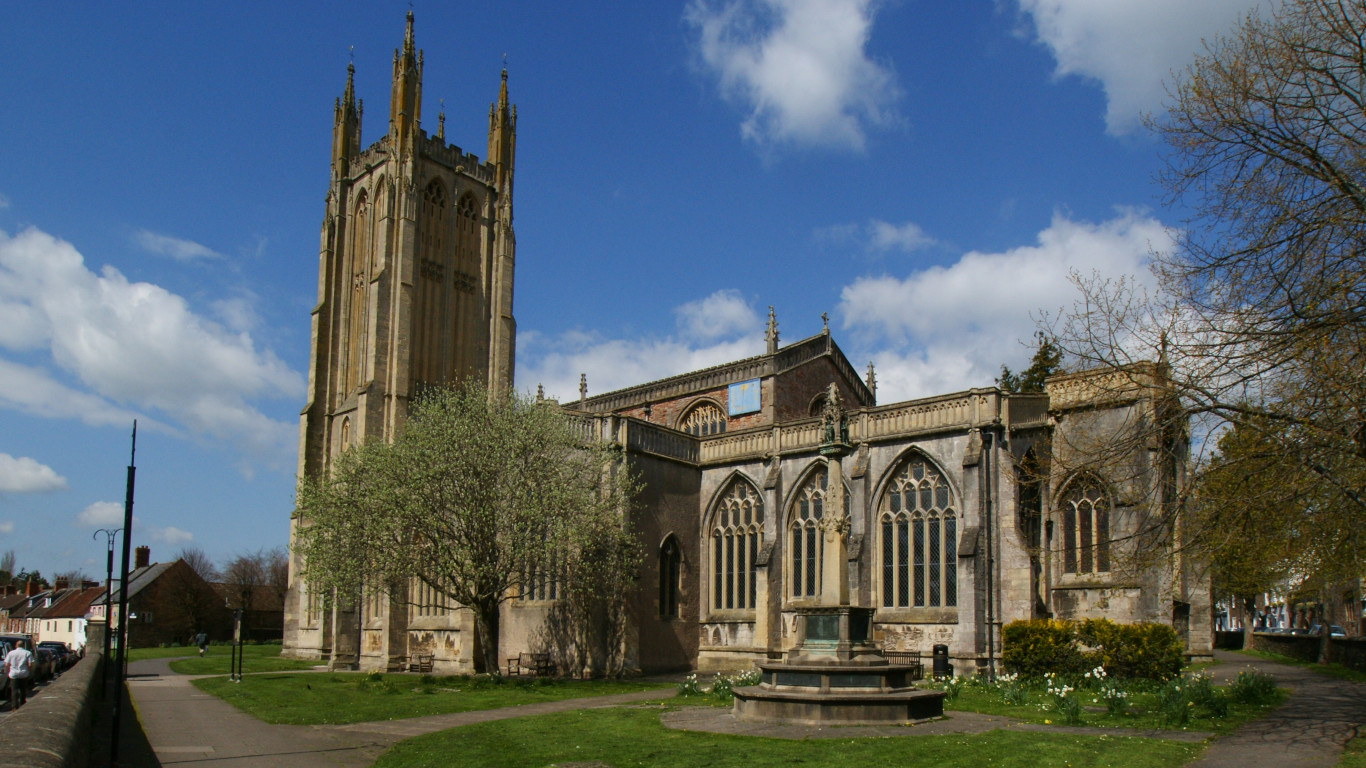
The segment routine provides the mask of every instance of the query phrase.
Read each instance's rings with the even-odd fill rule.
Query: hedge
[[[1171,626],[1153,623],[1120,624],[1104,619],[1090,619],[1078,622],[1041,619],[1015,621],[1004,626],[1002,632],[1002,661],[1007,671],[1027,676],[1039,676],[1049,672],[1057,674],[1076,674],[1101,666],[1112,677],[1165,680],[1179,675],[1184,662],[1184,646]]]

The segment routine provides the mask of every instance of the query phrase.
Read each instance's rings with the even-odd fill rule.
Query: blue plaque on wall
[[[752,379],[752,380],[731,384],[728,389],[728,416],[735,416],[760,411],[760,379]]]

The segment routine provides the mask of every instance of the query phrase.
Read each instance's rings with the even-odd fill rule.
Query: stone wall
[[[1254,634],[1253,648],[1259,651],[1275,653],[1304,661],[1315,662],[1318,657],[1320,638],[1315,636],[1259,633]],[[1358,671],[1366,672],[1366,639],[1356,638],[1330,638],[1328,647],[1327,660]]]
[[[83,768],[89,763],[92,727],[96,714],[96,701],[99,693],[101,654],[92,648],[78,664],[29,700],[26,705],[5,719],[5,727],[0,730],[0,768]]]

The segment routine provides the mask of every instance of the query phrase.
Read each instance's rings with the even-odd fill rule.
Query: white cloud
[[[815,239],[833,246],[858,248],[867,251],[883,253],[890,251],[913,252],[934,244],[936,241],[925,233],[922,227],[912,221],[896,224],[877,219],[871,219],[865,224],[848,223],[819,228],[814,233]]]
[[[153,526],[146,528],[148,534],[152,540],[164,543],[173,546],[185,544],[189,542],[194,538],[192,533],[180,529],[173,526],[169,526],[162,528]]]
[[[151,283],[131,282],[110,265],[97,274],[86,268],[82,256],[70,244],[30,227],[12,238],[0,231],[0,317],[24,317],[23,330],[0,336],[0,347],[23,350],[47,347],[53,363],[79,381],[86,392],[59,385],[47,370],[0,359],[0,371],[15,374],[0,395],[0,404],[44,416],[79,416],[88,423],[128,422],[126,407],[159,411],[197,437],[229,443],[257,458],[287,466],[294,447],[294,426],[267,418],[251,401],[262,398],[300,399],[304,393],[303,379],[268,350],[258,349],[249,332],[233,331],[194,312],[183,298]]]
[[[698,32],[697,51],[703,66],[719,79],[723,95],[743,105],[749,112],[742,125],[742,136],[761,145],[785,143],[862,150],[867,125],[884,125],[896,120],[893,106],[900,95],[893,72],[869,58],[865,51],[875,12],[873,0],[723,0],[718,6],[707,0],[692,0],[685,13],[685,20]]]
[[[1238,19],[1252,8],[1266,4],[1266,0],[1052,0],[1019,0],[1021,10],[1031,17],[1036,38],[1050,50],[1057,64],[1057,76],[1075,75],[1099,81],[1107,95],[1107,129],[1116,135],[1136,128],[1141,114],[1158,110],[1165,98],[1164,83],[1174,71],[1178,73],[1202,50],[1202,41],[1231,31]]]
[[[703,299],[687,303],[674,310],[679,328],[686,336],[700,340],[708,340],[750,332],[763,327],[757,313],[746,303],[739,291],[732,289],[722,289]]]
[[[13,533],[15,526],[13,521],[4,521],[0,523],[0,534],[9,534]]]
[[[124,505],[118,502],[103,501],[90,504],[78,514],[76,521],[79,526],[94,528],[117,528],[122,526],[125,514]]]
[[[5,453],[0,453],[0,493],[29,493],[46,492],[65,489],[68,481],[51,468],[27,457],[14,457]]]
[[[579,374],[586,374],[590,397],[611,391],[763,353],[763,324],[756,312],[733,290],[721,290],[701,300],[687,303],[675,309],[681,332],[678,337],[647,339],[610,339],[594,333],[573,330],[551,337],[532,331],[518,333],[516,380],[526,389],[534,389],[537,384],[544,384],[546,396],[565,402],[578,399]]]
[[[879,401],[887,402],[992,384],[1003,362],[1015,367],[1030,354],[1020,343],[1033,335],[1037,313],[1072,305],[1076,291],[1068,276],[1074,271],[1115,276],[1132,275],[1145,282],[1149,254],[1171,247],[1171,234],[1158,220],[1129,210],[1104,223],[1077,222],[1057,214],[1035,243],[999,253],[966,252],[954,265],[924,269],[902,278],[887,275],[859,278],[842,290],[840,309],[845,326],[871,354],[878,369]]]
[[[179,261],[187,262],[197,259],[214,259],[223,258],[221,254],[201,244],[188,240],[173,237],[145,230],[139,230],[134,235],[134,242],[140,247],[150,253],[168,256]]]

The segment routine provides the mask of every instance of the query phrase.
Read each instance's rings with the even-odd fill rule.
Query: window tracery
[[[679,616],[681,577],[682,553],[675,537],[671,534],[665,540],[660,550],[659,559],[659,615],[665,618],[675,618]]]
[[[1109,499],[1096,481],[1087,479],[1073,483],[1061,501],[1062,528],[1063,572],[1068,573],[1079,573],[1108,572],[1110,568],[1110,542]]]
[[[711,533],[712,547],[713,610],[754,609],[756,600],[757,555],[763,542],[764,511],[762,499],[750,484],[737,479],[723,495],[714,514]]]
[[[891,608],[936,607],[957,607],[957,517],[951,489],[942,474],[924,458],[916,457],[909,460],[891,482],[880,507],[881,569],[881,606]]]
[[[692,408],[680,421],[679,429],[687,434],[699,436],[705,436],[724,433],[726,429],[726,423],[727,417],[720,407],[710,402],[703,402]]]

